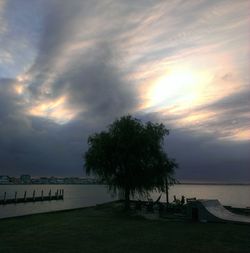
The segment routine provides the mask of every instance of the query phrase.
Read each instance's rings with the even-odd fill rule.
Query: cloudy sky
[[[166,151],[179,162],[180,167],[176,173],[179,180],[202,181],[250,182],[250,31],[250,0],[192,0],[188,1],[178,0],[127,0],[0,0],[0,174],[17,175],[28,173],[35,176],[84,176],[82,155],[87,147],[86,140],[90,134],[104,129],[116,118],[126,114],[131,114],[144,121],[150,120],[164,123],[171,131],[165,142]]]

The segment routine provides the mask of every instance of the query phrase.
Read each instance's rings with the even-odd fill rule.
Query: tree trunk
[[[168,180],[166,178],[166,203],[168,206],[169,202],[169,191],[168,186],[169,188],[168,184]]]
[[[130,208],[130,191],[129,187],[126,187],[125,190],[125,210],[129,210]]]

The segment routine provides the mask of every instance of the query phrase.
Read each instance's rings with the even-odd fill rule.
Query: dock
[[[4,194],[3,199],[0,199],[0,205],[13,204],[31,202],[46,201],[59,200],[63,200],[64,198],[64,189],[57,189],[53,195],[51,189],[48,194],[49,195],[44,195],[44,191],[43,190],[39,193],[37,193],[34,189],[32,196],[27,196],[27,191],[24,192],[21,196],[22,197],[17,197],[21,194],[18,194],[18,192],[15,192],[14,198],[6,198],[7,194],[5,191]]]

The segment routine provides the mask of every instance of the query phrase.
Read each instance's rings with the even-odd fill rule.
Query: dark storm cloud
[[[219,141],[212,135],[201,136],[194,132],[190,132],[173,129],[170,135],[166,140],[166,148],[170,156],[174,157],[178,162],[180,167],[177,171],[177,177],[186,180],[209,181],[211,182],[216,181],[220,182],[224,181],[231,182],[250,182],[250,169],[249,171],[250,161],[249,154],[250,148],[250,144],[246,142],[239,142],[235,143],[227,140],[223,141]]]
[[[83,152],[84,141],[86,138],[84,132],[91,132],[81,124],[81,127],[72,127],[72,132],[69,132],[65,129],[52,121],[40,118],[27,116],[25,112],[27,107],[22,98],[15,93],[15,87],[18,83],[17,80],[9,79],[0,79],[0,174],[17,175],[24,173],[28,173],[34,175],[51,175],[51,171],[56,175],[73,175],[76,173],[79,175],[83,174],[81,153]],[[74,134],[78,136],[78,141],[74,138]]]
[[[6,89],[1,89],[0,92],[0,144],[0,174],[17,175],[28,173],[34,175],[45,175],[50,176],[51,174],[56,175],[83,175],[82,159],[81,155],[86,147],[86,142],[88,134],[92,132],[95,125],[87,125],[85,121],[77,122],[61,126],[50,120],[36,117],[30,117],[22,113],[22,109],[18,100],[11,89],[7,93]],[[10,87],[14,80],[5,80],[0,83]]]
[[[12,109],[12,114],[7,117],[1,118],[0,131],[0,154],[1,174],[16,175],[27,173],[34,175],[72,175],[76,174],[79,175],[83,174],[81,153],[83,152],[85,132],[89,132],[90,130],[81,125],[81,129],[74,127],[71,128],[72,132],[69,132],[59,125],[51,121],[33,117],[15,117],[17,110]],[[78,141],[74,140],[74,135],[78,136]]]

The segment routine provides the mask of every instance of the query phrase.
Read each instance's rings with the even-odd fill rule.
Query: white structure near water
[[[250,225],[250,218],[249,216],[236,214],[231,212],[221,205],[221,203],[217,200],[193,200],[195,201],[190,201],[187,205],[187,214],[190,219],[202,222],[226,222],[245,223],[249,223]]]

